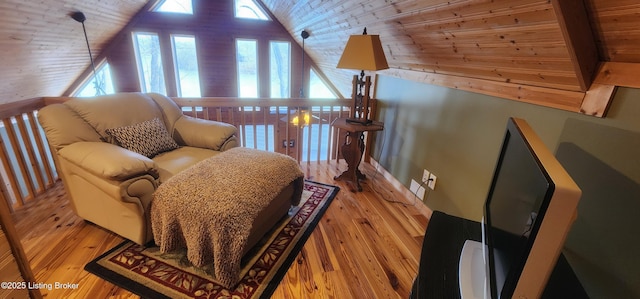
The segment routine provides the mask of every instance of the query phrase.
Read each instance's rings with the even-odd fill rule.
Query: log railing
[[[230,123],[238,128],[238,137],[242,146],[288,154],[300,162],[323,161],[336,159],[343,132],[331,127],[331,123],[334,119],[349,116],[350,100],[336,99],[261,99],[209,98],[173,98],[186,114],[199,118]],[[70,98],[37,98],[8,104],[0,105],[0,168],[2,192],[11,211],[22,206],[55,184],[58,178],[53,160],[43,132],[37,120],[37,110],[48,104],[66,101]]]

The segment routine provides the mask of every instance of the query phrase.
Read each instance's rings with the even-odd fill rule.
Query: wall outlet
[[[425,183],[426,183],[428,179],[430,176],[430,172],[428,170],[424,169],[422,178],[422,182]]]
[[[293,139],[289,140],[288,145],[289,148],[293,148],[295,145],[295,141],[296,140]],[[287,146],[287,140],[283,140],[282,143],[283,141],[283,148],[286,148]]]
[[[437,179],[436,175],[435,175],[432,173],[430,173],[429,178],[430,181],[427,182],[427,186],[432,190],[435,190],[435,187]]]
[[[411,180],[410,191],[422,200],[424,200],[425,190],[425,189],[423,186],[413,179]]]

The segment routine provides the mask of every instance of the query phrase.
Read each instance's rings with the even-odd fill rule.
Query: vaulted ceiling
[[[356,72],[335,68],[348,35],[360,34],[365,26],[370,34],[379,34],[391,69],[380,73],[410,78],[417,74],[435,74],[570,92],[584,92],[588,88],[599,61],[640,63],[640,2],[633,0],[464,0],[406,0],[402,1],[336,0],[262,0],[264,5],[296,40],[301,43],[300,32],[306,29],[311,35],[306,41],[306,51],[343,95],[350,95],[351,76]],[[39,1],[1,0],[0,8],[0,104],[37,97],[62,95],[69,86],[88,66],[86,47],[81,25],[68,17],[72,11],[83,11],[87,17],[87,31],[95,57],[105,49],[113,37],[133,19],[138,12],[151,6],[147,0],[56,0]]]
[[[70,18],[70,12],[83,11],[87,18],[87,31],[94,55],[100,53],[108,43],[132,18],[149,0],[57,0],[37,1],[3,0],[0,3],[0,72],[2,76],[0,83],[0,103],[12,102],[42,96],[60,96],[76,78],[88,67],[87,48],[82,31],[82,25]]]

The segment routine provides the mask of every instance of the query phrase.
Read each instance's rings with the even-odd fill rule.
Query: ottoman
[[[196,164],[172,177],[161,185],[154,194],[150,215],[154,239],[162,253],[187,248],[187,257],[192,264],[199,267],[213,263],[214,274],[221,284],[231,288],[239,279],[241,257],[262,238],[288,211],[291,206],[298,204],[301,196],[304,176],[297,162],[288,156],[276,153],[244,148],[233,148]]]

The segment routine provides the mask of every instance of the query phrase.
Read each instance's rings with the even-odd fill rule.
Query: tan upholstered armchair
[[[148,215],[153,194],[158,185],[175,174],[198,162],[237,145],[236,128],[229,124],[198,119],[183,115],[182,111],[171,99],[159,94],[122,93],[91,98],[75,98],[60,104],[47,105],[38,112],[38,119],[43,128],[56,163],[57,170],[63,182],[74,209],[78,216],[116,233],[139,244],[144,244],[153,239]]]

